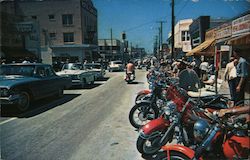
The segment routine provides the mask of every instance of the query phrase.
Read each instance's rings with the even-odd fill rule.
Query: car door
[[[35,93],[37,97],[37,98],[41,98],[46,97],[49,95],[50,95],[51,91],[52,91],[50,87],[51,87],[50,80],[49,82],[49,77],[47,75],[46,71],[45,66],[37,66],[36,68],[35,75],[38,80],[35,83],[34,82],[32,87],[34,88]]]
[[[53,71],[51,66],[47,65],[49,66],[45,66],[45,71],[47,76],[46,78],[49,84],[48,85],[51,95],[52,94],[58,93],[59,88],[62,88],[63,87],[62,80],[59,76],[56,75],[54,71]]]

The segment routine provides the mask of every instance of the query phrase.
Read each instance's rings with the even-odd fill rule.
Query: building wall
[[[119,40],[115,39],[112,40],[112,52],[111,51],[111,39],[99,39],[98,41],[99,51],[102,56],[104,56],[109,59],[110,57],[111,59],[112,55],[113,52],[115,58],[121,59],[122,57],[122,51],[121,42]]]
[[[190,24],[194,21],[191,19],[186,19],[184,20],[180,20],[175,26],[175,48],[179,48],[180,49],[184,52],[187,52],[191,50],[191,42],[189,32],[189,28]],[[185,37],[183,41],[182,36],[182,32],[186,33],[184,37]]]
[[[50,44],[53,45],[63,45],[65,44],[63,40],[63,33],[69,32],[73,32],[74,34],[74,44],[81,44],[82,42],[82,35],[81,18],[80,11],[81,7],[80,5],[80,1],[74,0],[46,0],[42,1],[25,1],[19,2],[19,6],[21,11],[24,16],[25,14],[25,19],[28,20],[35,19],[31,17],[33,16],[37,16],[36,20],[37,20],[40,26],[41,40],[41,46],[45,46],[45,43],[49,43],[49,35],[50,33],[54,33],[56,34],[56,38],[52,40],[51,40]],[[65,26],[62,23],[62,15],[65,14],[72,14],[73,16],[73,25]],[[48,15],[54,15],[54,19],[50,20]]]

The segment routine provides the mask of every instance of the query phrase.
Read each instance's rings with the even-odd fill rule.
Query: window
[[[31,16],[32,19],[37,19],[37,16]]]
[[[56,39],[56,33],[49,33],[50,39]]]
[[[67,26],[68,25],[73,25],[73,15],[71,14],[64,14],[66,15],[62,15],[62,24]]]
[[[189,41],[190,37],[189,31],[182,31],[181,34],[182,41]]]
[[[55,20],[55,16],[53,15],[48,15],[50,21],[51,19],[51,21],[54,20]]]
[[[74,42],[74,33],[63,33],[64,41],[65,42]]]

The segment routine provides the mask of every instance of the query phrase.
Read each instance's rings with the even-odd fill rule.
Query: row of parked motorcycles
[[[139,133],[136,144],[137,149],[142,155],[143,159],[154,160],[161,160],[170,159],[183,160],[190,159],[194,160],[211,159],[211,160],[218,159],[249,159],[249,144],[250,142],[248,124],[249,126],[249,106],[243,106],[248,109],[238,113],[234,112],[228,112],[232,110],[236,111],[239,106],[229,107],[229,99],[223,95],[217,94],[206,96],[193,96],[202,94],[191,94],[194,92],[198,93],[202,91],[199,78],[195,72],[191,69],[186,69],[181,72],[177,78],[172,77],[155,69],[148,71],[147,78],[150,88],[140,91],[137,95],[134,106],[130,109],[129,120],[131,124]],[[228,111],[224,116],[220,115],[221,111]]]

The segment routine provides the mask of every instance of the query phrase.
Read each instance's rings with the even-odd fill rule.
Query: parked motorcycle
[[[194,122],[198,117],[202,117],[208,119],[210,118],[204,113],[204,107],[208,108],[208,111],[212,111],[215,109],[219,109],[227,107],[227,105],[219,105],[221,96],[213,97],[208,97],[211,98],[207,103],[202,102],[202,98],[191,98],[183,88],[190,88],[189,86],[184,86],[182,88],[176,85],[170,85],[166,94],[169,100],[167,104],[164,108],[164,114],[158,118],[151,121],[141,128],[140,134],[137,140],[137,148],[140,153],[145,154],[153,154],[157,152],[162,146],[171,141],[175,138],[177,141],[177,143],[181,143],[187,146],[191,145],[192,134],[189,132],[192,130],[192,126]],[[188,71],[183,73],[189,73]]]
[[[194,160],[211,159],[218,159],[222,160],[227,159],[231,160],[244,159],[249,159],[250,143],[250,138],[248,135],[248,126],[249,122],[246,117],[250,118],[249,117],[249,113],[247,113],[246,116],[238,115],[240,116],[232,117],[228,118],[228,117],[219,118],[218,116],[213,114],[210,118],[212,119],[212,123],[209,123],[205,120],[200,118],[195,123],[193,129],[194,138],[197,144],[193,149],[182,145],[173,145],[163,146],[161,152],[149,159],[160,160],[167,159],[171,159],[173,154],[178,155],[177,159],[190,159]]]

